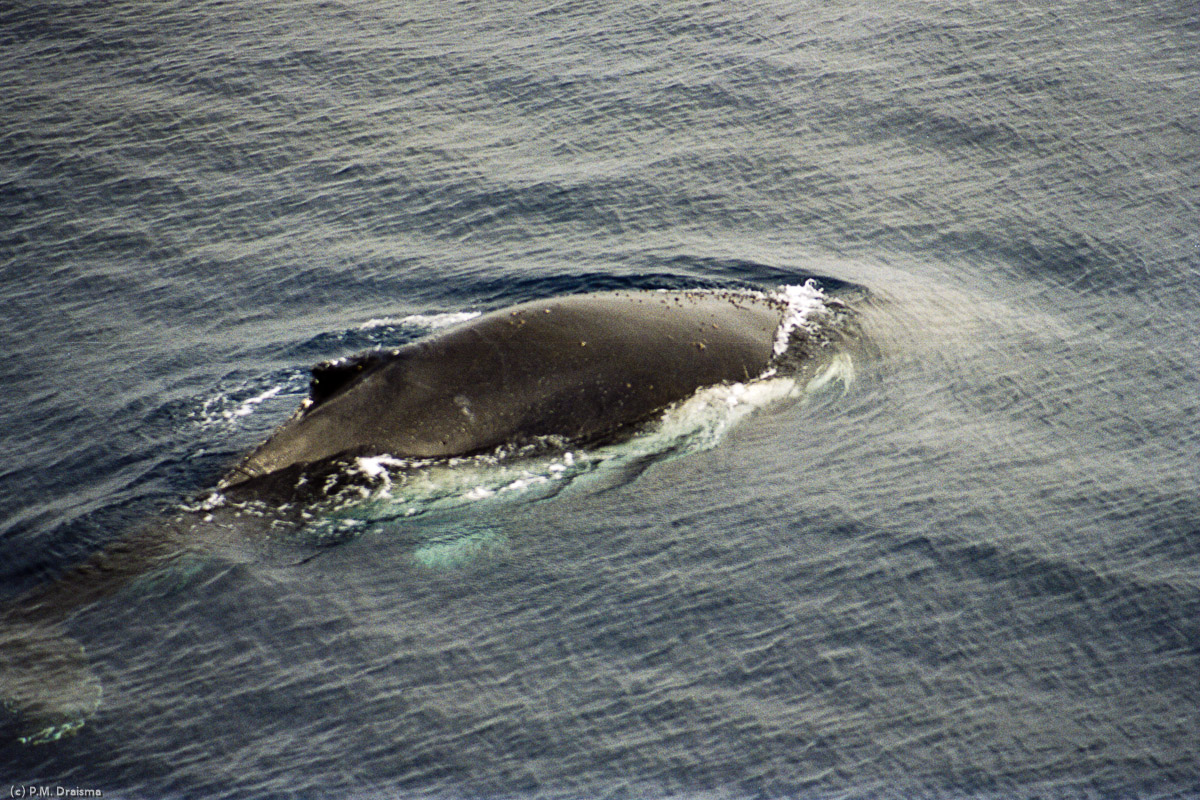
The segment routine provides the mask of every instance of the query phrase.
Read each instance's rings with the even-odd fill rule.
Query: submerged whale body
[[[778,362],[777,343],[791,306],[785,298],[757,293],[698,291],[615,291],[539,300],[486,314],[429,338],[391,351],[370,353],[321,364],[314,368],[310,396],[291,419],[229,471],[218,487],[228,495],[275,493],[302,482],[305,474],[359,456],[384,454],[401,458],[432,459],[479,453],[500,446],[549,439],[588,443],[615,437],[704,386],[754,379]],[[809,345],[828,344],[815,336]]]
[[[179,556],[274,530],[289,512],[304,515],[307,502],[332,497],[355,478],[351,463],[363,456],[392,456],[417,463],[526,444],[594,444],[629,435],[665,408],[710,385],[747,381],[774,372],[814,376],[840,349],[832,345],[844,336],[845,306],[810,286],[799,293],[618,291],[541,300],[490,313],[400,349],[368,353],[318,365],[313,371],[310,398],[264,443],[244,457],[201,505],[147,523],[49,583],[0,605],[0,737],[32,744],[51,742],[78,731],[101,703],[101,689],[82,648],[61,625],[75,610],[98,602],[146,575],[172,569]]]

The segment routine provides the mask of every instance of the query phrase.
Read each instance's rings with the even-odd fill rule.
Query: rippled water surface
[[[105,797],[768,798],[1200,797],[1200,68],[1196,8],[1181,2],[579,2],[82,3],[65,0],[0,8],[0,298],[0,594],[10,600],[107,548],[132,553],[119,590],[73,594],[68,616],[40,641],[68,659],[41,687],[90,707],[80,731],[48,744],[0,743],[0,783],[103,790]],[[801,286],[811,276],[855,307],[866,342],[824,387],[769,403],[709,394],[631,443],[520,462],[450,464],[426,474],[435,504],[383,499],[282,531],[248,520],[184,529],[171,523],[301,402],[312,363],[373,347],[396,347],[470,314],[561,293],[618,288]],[[4,641],[35,635],[10,624]]]

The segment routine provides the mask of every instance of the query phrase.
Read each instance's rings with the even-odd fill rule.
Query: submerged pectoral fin
[[[13,740],[28,744],[44,744],[78,732],[99,707],[102,693],[101,682],[91,668],[83,645],[69,634],[66,625],[75,612],[128,589],[167,591],[195,574],[199,560],[195,556],[247,531],[262,520],[256,515],[240,515],[236,509],[215,508],[207,511],[187,512],[148,522],[143,528],[115,542],[51,582],[45,583],[0,605],[0,742]]]
[[[4,620],[0,630],[0,715],[0,738],[28,744],[45,744],[78,732],[99,706],[102,693],[101,683],[91,671],[82,645],[54,624]]]

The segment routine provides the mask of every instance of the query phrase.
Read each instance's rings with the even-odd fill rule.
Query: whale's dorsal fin
[[[310,408],[323,402],[341,390],[357,378],[382,363],[385,359],[381,353],[366,353],[319,363],[312,368],[309,394]]]

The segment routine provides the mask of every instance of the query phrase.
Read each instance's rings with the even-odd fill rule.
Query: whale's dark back
[[[387,353],[372,353],[315,367],[311,396],[290,420],[236,466],[221,483],[224,489],[285,470],[290,473],[348,454],[385,453],[399,457],[434,458],[474,453],[510,443],[555,436],[574,441],[598,439],[618,433],[704,386],[758,377],[771,363],[776,333],[787,308],[784,302],[748,293],[621,291],[535,301],[487,314],[427,339]]]

